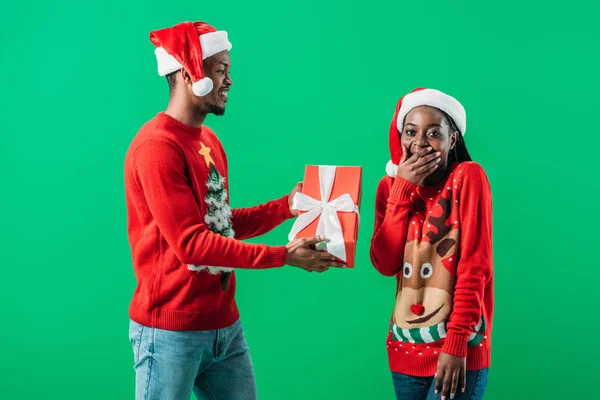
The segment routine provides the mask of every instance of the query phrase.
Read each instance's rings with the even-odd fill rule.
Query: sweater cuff
[[[458,357],[467,357],[467,349],[468,335],[463,335],[450,331],[445,339],[442,351],[448,354]]]
[[[411,194],[418,188],[418,186],[400,177],[396,177],[392,185],[390,192],[390,198],[400,201],[405,202],[409,202]]]
[[[289,198],[289,194],[279,199],[280,207],[280,211],[279,215],[281,215],[285,220],[290,219],[294,217],[290,209],[288,198]]]
[[[287,250],[285,246],[277,246],[273,247],[267,247],[267,261],[269,266],[276,267],[281,267],[285,265],[287,256]]]

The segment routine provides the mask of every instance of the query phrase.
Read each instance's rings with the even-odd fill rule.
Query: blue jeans
[[[435,395],[435,381],[434,377],[416,377],[392,372],[392,376],[397,400],[428,400],[441,399],[441,392]],[[467,371],[466,378],[466,391],[463,393],[458,389],[454,400],[482,400],[487,383],[488,369]],[[448,394],[447,399],[451,399]]]
[[[200,399],[221,400],[257,400],[255,377],[249,350],[240,320],[232,325],[222,329],[206,331],[170,331],[147,327],[130,320],[129,336],[133,347],[136,381],[136,400],[189,400],[192,392]]]

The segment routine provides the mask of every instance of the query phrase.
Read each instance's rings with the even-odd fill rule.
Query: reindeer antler
[[[452,223],[446,224],[446,221],[450,216],[452,209],[451,207],[452,203],[452,191],[449,191],[449,198],[440,197],[438,203],[442,208],[443,212],[440,217],[429,216],[427,220],[430,224],[437,228],[437,232],[435,233],[431,231],[427,232],[426,236],[430,239],[430,243],[434,245],[446,236],[452,228]],[[456,242],[454,239],[446,238],[438,245],[436,251],[442,257],[449,251]]]

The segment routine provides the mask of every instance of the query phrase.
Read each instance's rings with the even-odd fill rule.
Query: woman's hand
[[[412,156],[408,159],[408,149],[404,145],[403,148],[402,158],[400,161],[396,175],[416,185],[422,185],[423,181],[439,167],[440,157],[440,152],[431,153],[432,147],[423,148],[412,154]]]
[[[449,354],[441,352],[438,358],[437,372],[435,376],[436,380],[435,385],[435,394],[442,393],[441,399],[444,400],[448,398],[454,399],[457,389],[460,389],[464,393],[466,386],[466,358],[453,356]]]

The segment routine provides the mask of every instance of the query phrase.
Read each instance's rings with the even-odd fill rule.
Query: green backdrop
[[[387,131],[397,98],[417,86],[438,88],[459,98],[468,111],[469,129],[465,138],[472,156],[486,168],[494,195],[496,303],[493,361],[486,399],[595,399],[600,370],[596,364],[600,275],[597,255],[600,183],[594,173],[598,132],[598,5],[593,2],[459,1],[230,1],[226,2],[110,0],[102,2],[25,0],[3,4],[0,16],[1,71],[1,173],[0,399],[133,399],[133,355],[128,339],[128,305],[135,285],[127,239],[122,169],[126,148],[140,126],[167,105],[167,82],[158,76],[149,31],[185,20],[205,20],[231,33],[234,82],[225,118],[209,117],[207,122],[221,137],[229,157],[232,206],[249,206],[283,195],[301,178],[305,163],[364,166],[362,218],[356,269],[309,274],[291,267],[265,271],[239,271],[237,297],[253,354],[260,399],[393,399],[393,391],[385,353],[386,330],[394,298],[394,279],[379,276],[369,262],[368,251],[372,231],[375,189],[388,161]],[[258,241],[284,245],[291,221]]]

